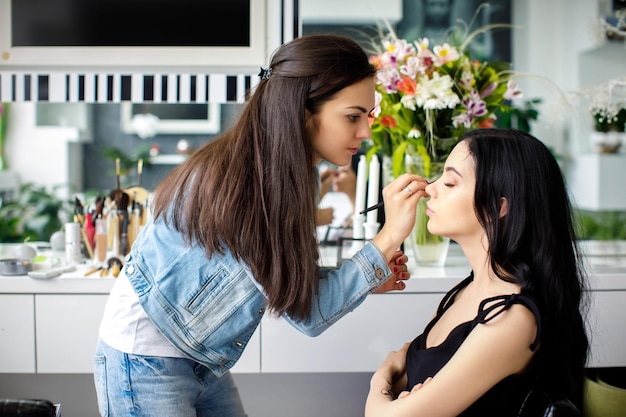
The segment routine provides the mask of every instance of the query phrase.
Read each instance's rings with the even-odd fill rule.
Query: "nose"
[[[369,123],[366,118],[365,123],[362,124],[357,133],[358,137],[363,140],[368,139],[371,137],[371,129]]]
[[[434,184],[437,180],[434,181],[430,181],[427,186],[426,184],[425,190],[426,194],[430,197],[432,197],[435,190],[435,186]]]

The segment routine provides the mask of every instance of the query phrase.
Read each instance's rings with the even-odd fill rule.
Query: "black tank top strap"
[[[452,305],[457,294],[470,283],[473,279],[473,271],[471,271],[470,275],[466,278],[460,282],[456,284],[453,288],[448,291],[439,304],[437,312],[437,316],[441,316],[446,310],[448,308]]]
[[[538,306],[534,298],[530,296],[521,294],[511,294],[492,297],[483,300],[480,304],[478,314],[472,326],[472,328],[479,324],[484,324],[508,309],[515,304],[521,304],[528,308],[534,314],[537,325],[537,333],[534,341],[530,346],[531,351],[535,350],[539,342],[539,336],[541,333],[541,318]]]

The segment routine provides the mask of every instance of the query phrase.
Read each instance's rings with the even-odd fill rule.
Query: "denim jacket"
[[[125,263],[124,271],[137,294],[144,310],[156,326],[174,346],[194,360],[210,368],[219,377],[235,364],[264,315],[267,301],[262,287],[254,278],[248,266],[238,260],[227,250],[224,255],[215,254],[208,260],[202,247],[185,245],[182,235],[162,221],[147,224],[134,243]],[[310,336],[317,336],[340,318],[355,308],[374,290],[392,275],[383,254],[369,241],[351,260],[344,261],[340,268],[321,268],[318,298],[313,300],[309,318],[300,321],[283,314],[284,319],[301,332]]]

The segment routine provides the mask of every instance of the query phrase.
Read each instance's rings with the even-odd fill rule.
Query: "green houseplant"
[[[63,200],[57,196],[57,187],[49,191],[43,186],[39,186],[32,183],[26,183],[21,186],[18,198],[7,202],[3,202],[0,206],[0,243],[19,243],[27,241],[48,241],[53,233],[62,229],[69,216],[70,202]]]

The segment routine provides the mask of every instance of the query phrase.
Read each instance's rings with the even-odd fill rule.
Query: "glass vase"
[[[421,198],[417,206],[416,221],[414,227],[409,237],[405,242],[411,249],[415,258],[416,263],[420,266],[431,266],[440,267],[444,265],[446,260],[450,243],[450,239],[446,237],[435,235],[429,232],[427,226],[429,218],[426,214],[426,208],[427,198]],[[443,172],[444,162],[433,162],[427,167],[420,156],[407,154],[405,157],[405,168],[407,173],[418,174],[430,182],[438,178]]]
[[[390,184],[395,178],[393,171],[392,164],[392,160],[391,156],[383,154],[381,158],[382,172],[381,176],[382,180],[382,184],[383,188]]]

